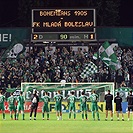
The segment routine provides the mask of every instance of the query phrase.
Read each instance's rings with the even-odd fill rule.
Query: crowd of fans
[[[127,48],[116,47],[115,50],[117,56],[120,61],[122,66],[120,70],[114,71],[112,70],[103,63],[102,61],[93,59],[93,56],[97,49],[96,47],[88,46],[88,48],[80,47],[76,50],[71,46],[67,47],[36,47],[28,49],[28,50],[19,56],[19,58],[15,59],[8,59],[4,62],[0,61],[0,86],[4,88],[13,88],[20,87],[22,81],[23,82],[61,82],[59,81],[64,80],[67,82],[116,82],[118,85],[118,87],[127,86],[132,87],[133,75],[133,49]],[[97,73],[90,75],[83,79],[81,76],[81,74],[84,69],[86,64],[90,62],[90,61],[94,62],[98,67],[99,71]]]

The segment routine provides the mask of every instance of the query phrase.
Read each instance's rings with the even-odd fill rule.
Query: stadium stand
[[[20,55],[21,56],[17,59],[8,59],[4,62],[0,62],[0,84],[2,88],[19,88],[22,81],[23,82],[59,82],[64,79],[67,82],[98,82],[96,81],[105,82],[103,81],[108,82],[116,81],[119,88],[121,86],[126,86],[130,87],[133,86],[132,84],[133,76],[133,49],[127,48],[121,48],[119,47],[115,48],[115,50],[116,54],[122,65],[122,68],[115,72],[110,69],[101,61],[97,61],[93,59],[93,56],[96,51],[97,50],[93,47],[88,47],[88,50],[85,49],[80,47],[76,51],[70,46],[68,47],[53,47],[55,48],[49,47],[35,47],[24,53]],[[90,61],[94,62],[98,67],[99,65],[99,73],[95,74],[92,74],[92,75],[85,78],[81,78],[81,74],[85,66],[85,64],[89,63]]]

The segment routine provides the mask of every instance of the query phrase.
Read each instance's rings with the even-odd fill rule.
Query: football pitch
[[[90,112],[88,121],[86,120],[82,120],[81,117],[81,113],[77,113],[77,117],[76,120],[70,119],[72,120],[68,120],[68,113],[63,113],[63,120],[57,120],[56,117],[55,113],[50,113],[50,120],[42,120],[42,116],[41,113],[38,113],[37,116],[37,120],[29,120],[29,113],[26,113],[25,118],[25,120],[22,120],[21,114],[19,117],[19,120],[10,120],[10,115],[8,114],[6,114],[6,120],[2,120],[2,114],[0,114],[0,133],[90,133],[88,132],[93,133],[133,133],[133,120],[131,117],[130,121],[127,121],[127,114],[124,115],[125,119],[125,121],[122,121],[120,118],[120,121],[117,121],[116,115],[114,113],[114,120],[112,121],[110,121],[110,117],[109,116],[108,121],[105,121],[105,114],[100,114],[100,121],[95,120],[95,122],[92,118],[92,116]],[[72,117],[73,119],[73,115],[72,113]]]

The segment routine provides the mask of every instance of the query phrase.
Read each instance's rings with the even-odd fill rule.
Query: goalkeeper
[[[98,103],[98,96],[95,92],[95,91],[94,89],[90,97],[91,103],[91,108],[92,112],[93,120],[95,120],[95,110],[97,115],[98,120],[100,120],[99,115],[97,101]]]

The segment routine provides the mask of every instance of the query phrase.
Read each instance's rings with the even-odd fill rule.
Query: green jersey
[[[92,102],[93,103],[97,103],[98,99],[98,95],[94,93],[90,96],[91,103]]]
[[[81,105],[86,105],[86,103],[88,99],[89,98],[85,95],[82,95],[79,97]]]
[[[25,96],[19,96],[17,97],[18,105],[24,105],[25,102],[24,97]]]
[[[50,102],[50,97],[48,96],[44,96],[43,95],[42,100],[44,103],[44,105],[48,105],[49,100]]]
[[[0,95],[0,105],[4,105],[5,97],[6,96]]]
[[[16,100],[14,96],[10,96],[8,99],[9,106],[15,106],[15,102]]]
[[[74,105],[77,99],[77,97],[73,95],[72,95],[68,97],[69,103],[70,104],[72,105],[73,103]]]
[[[56,101],[56,105],[62,104],[61,103],[63,99],[63,96],[60,94],[58,94],[54,96],[54,100]]]

